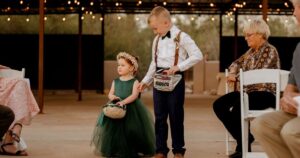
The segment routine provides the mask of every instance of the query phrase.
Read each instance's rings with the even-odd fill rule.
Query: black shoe
[[[236,151],[234,153],[229,155],[229,158],[242,158],[242,152]]]

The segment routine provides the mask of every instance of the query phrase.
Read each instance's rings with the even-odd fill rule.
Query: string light
[[[262,5],[260,3],[259,8],[262,8]]]
[[[103,17],[100,17],[99,20],[102,21],[103,21]]]
[[[7,19],[8,22],[12,20],[11,19],[9,16]]]
[[[81,20],[84,20],[85,19],[84,16],[81,16]]]
[[[139,21],[140,20],[139,17],[136,17],[136,21]]]
[[[71,3],[71,1],[68,1],[69,6]]]
[[[166,6],[167,4],[166,0],[165,2],[164,0],[163,5]]]
[[[26,21],[27,22],[31,21],[30,20],[27,16]]]
[[[214,7],[214,3],[210,3],[210,7]]]
[[[90,2],[90,6],[93,6],[94,4],[94,2]]]
[[[266,21],[269,21],[269,18],[267,18]]]
[[[121,16],[118,16],[117,19],[120,20],[121,20]]]
[[[138,5],[141,5],[142,3],[142,1],[140,0],[138,1]]]
[[[190,6],[191,4],[191,2],[188,2],[187,5]]]
[[[213,17],[210,19],[213,21],[215,21],[215,18]]]
[[[93,14],[92,19],[95,19],[95,16]]]
[[[20,0],[20,4],[22,5],[23,4],[23,0]]]
[[[114,4],[117,6],[119,6],[119,3],[117,2]]]
[[[66,18],[64,17],[63,16],[62,21],[66,21]]]
[[[289,6],[287,2],[285,2],[284,4],[288,9]]]
[[[44,20],[45,21],[47,21],[47,17],[45,15]]]

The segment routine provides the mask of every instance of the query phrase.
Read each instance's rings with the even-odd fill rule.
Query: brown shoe
[[[155,158],[167,158],[164,154],[160,153],[157,153],[155,156]]]
[[[174,158],[183,158],[185,157],[181,154],[179,153],[175,153],[177,154],[174,154]]]

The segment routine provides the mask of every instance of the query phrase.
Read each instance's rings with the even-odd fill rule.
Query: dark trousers
[[[215,113],[220,120],[221,120],[225,127],[228,131],[233,137],[236,141],[237,143],[236,151],[242,151],[241,125],[241,121],[240,100],[240,92],[232,92],[227,94],[226,94],[217,99],[213,104],[213,108]],[[269,92],[261,91],[255,91],[249,93],[249,108],[252,110],[262,110],[271,107],[275,108],[275,95]],[[254,139],[253,135],[252,135],[249,130],[249,143],[250,143],[254,141]]]
[[[6,107],[7,106],[0,105],[0,141],[4,135],[8,130],[8,129],[13,121],[14,121],[15,116],[13,112],[10,108]]]
[[[167,92],[159,91],[154,88],[153,93],[154,102],[155,124],[156,146],[156,153],[161,153],[167,156],[169,149],[167,146],[168,131],[168,127],[167,118],[169,118],[171,133],[173,153],[179,153],[184,154],[185,152],[184,144],[185,146],[184,137],[184,107],[185,89],[185,85],[183,77],[172,92]]]

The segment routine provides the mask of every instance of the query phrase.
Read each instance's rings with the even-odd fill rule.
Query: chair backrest
[[[240,80],[241,106],[241,110],[247,113],[249,109],[249,104],[244,102],[244,101],[248,101],[248,97],[248,96],[244,91],[244,86],[249,85],[263,83],[274,83],[276,87],[276,93],[275,91],[276,99],[276,109],[279,109],[280,89],[281,89],[280,82],[280,69],[258,69],[246,71],[243,71],[241,68],[240,71]],[[243,98],[246,97],[247,97],[247,98]]]
[[[288,78],[289,78],[290,71],[282,70],[280,70],[280,90],[283,91],[284,91],[285,88],[288,82]]]
[[[22,68],[22,70],[8,69],[0,69],[0,77],[4,77],[17,78],[24,78],[25,76],[25,68]]]

